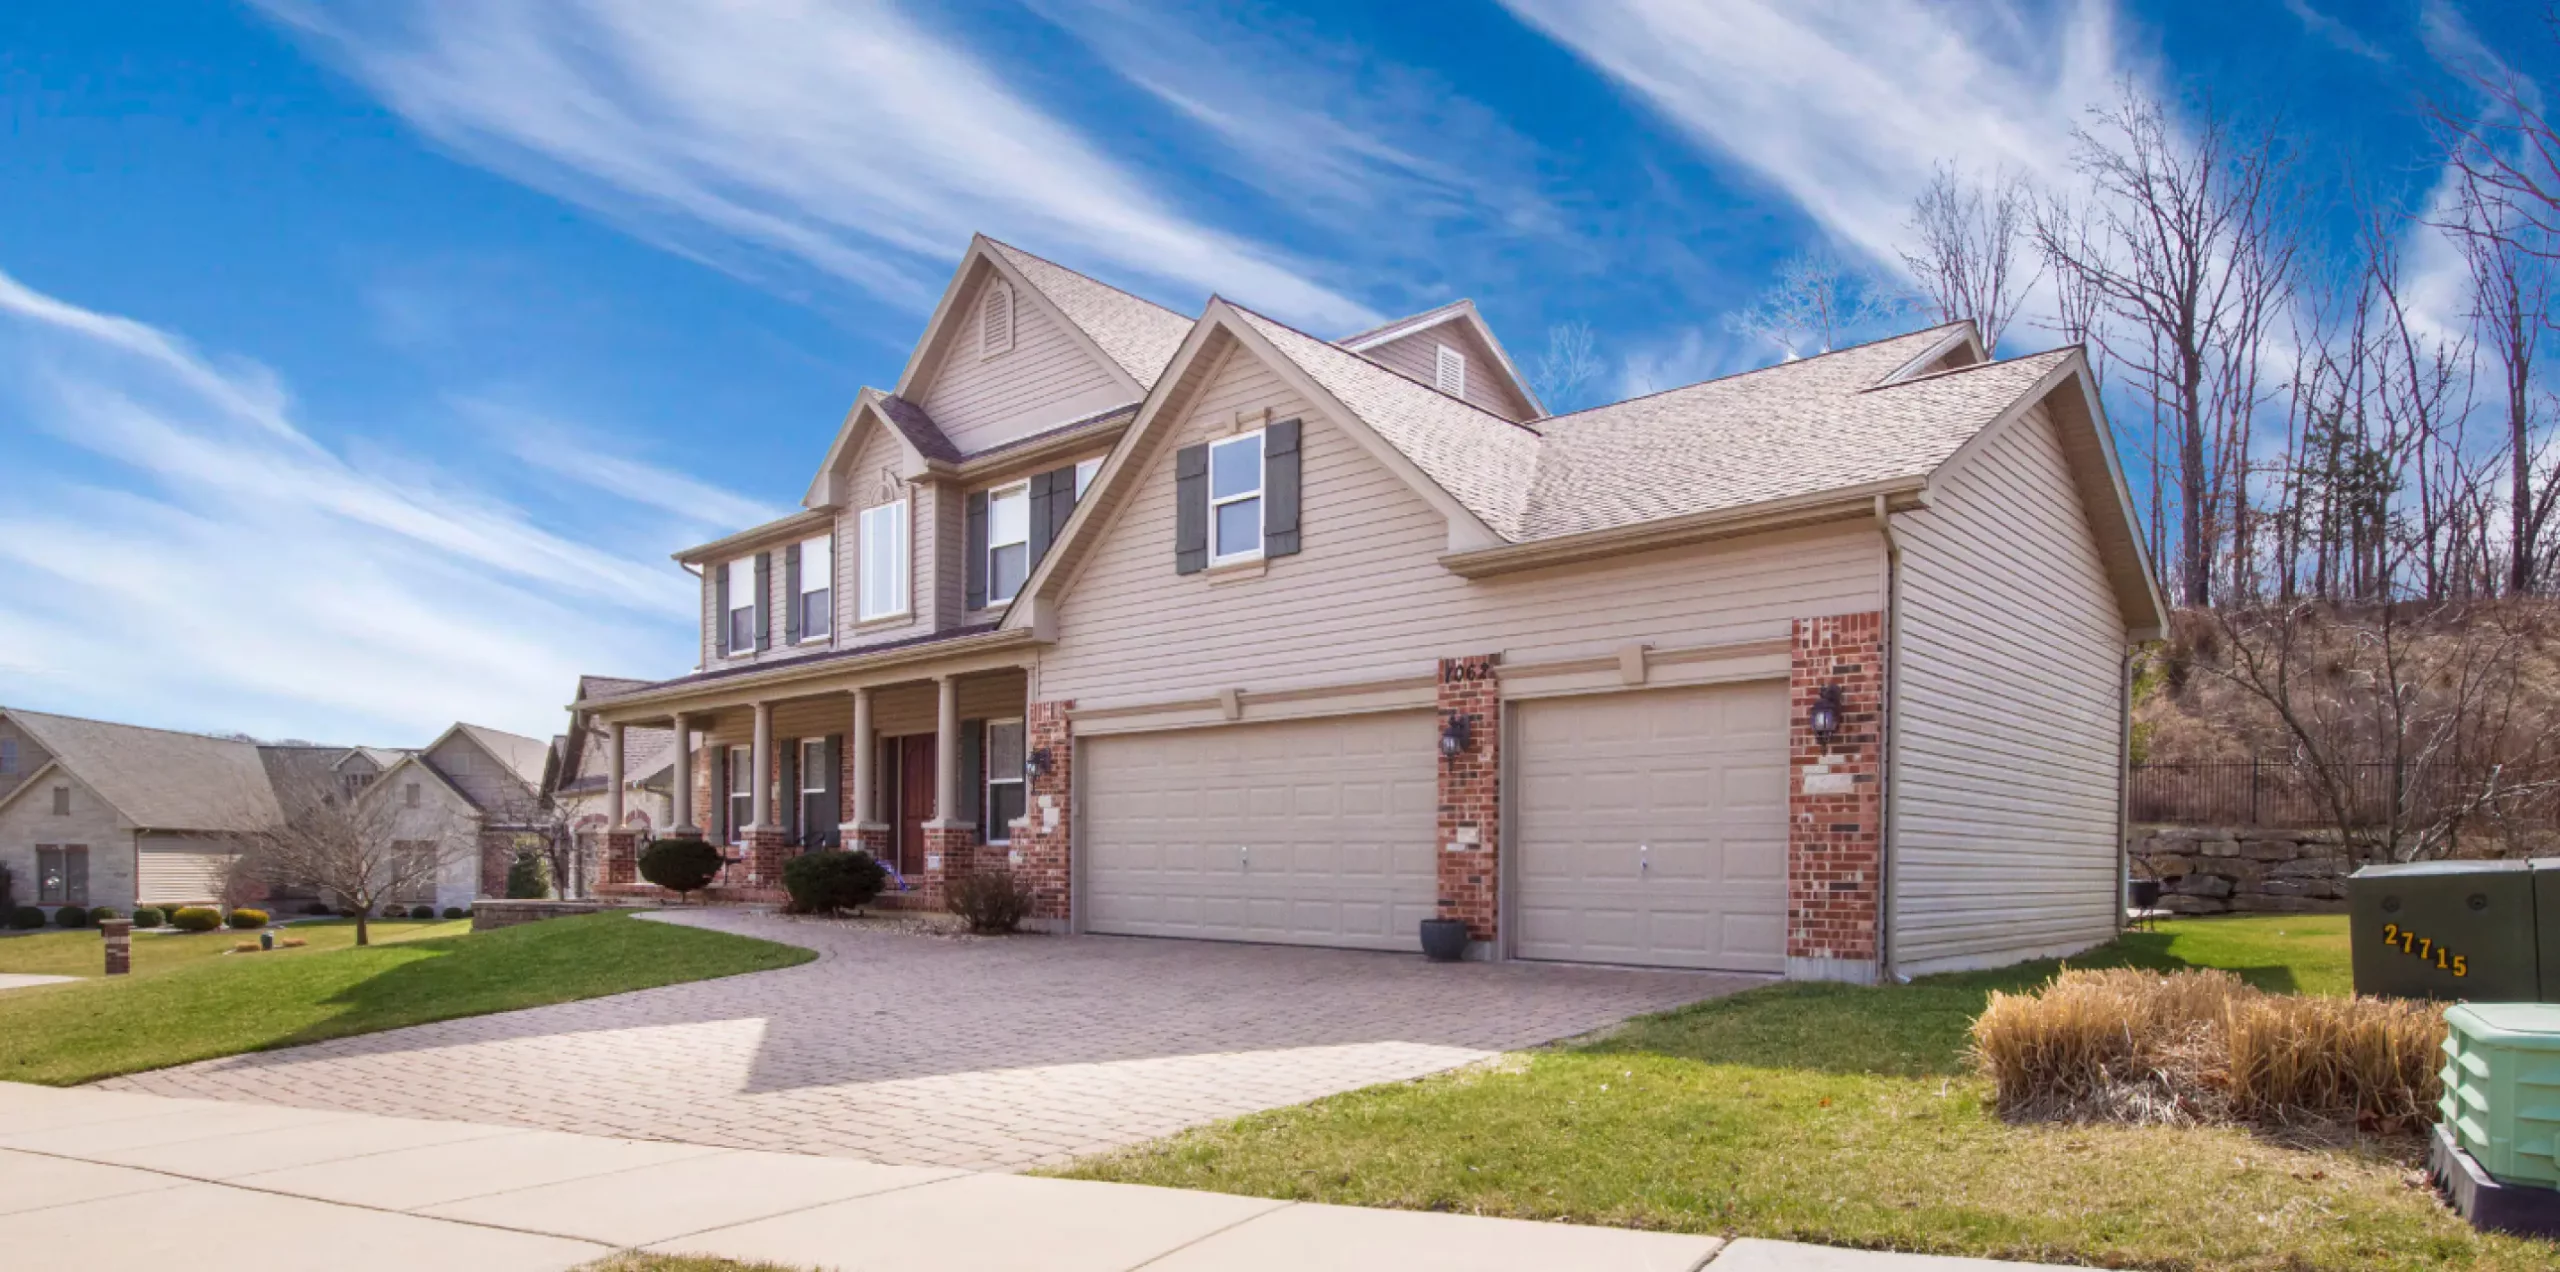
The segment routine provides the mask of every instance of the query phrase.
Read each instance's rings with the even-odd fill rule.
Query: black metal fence
[[[2335,814],[2313,770],[2289,761],[2253,761],[2134,765],[2130,785],[2131,818],[2138,823],[2305,828],[2335,825]],[[2351,825],[2380,825],[2387,819],[2393,786],[2393,766],[2386,761],[2342,766]]]

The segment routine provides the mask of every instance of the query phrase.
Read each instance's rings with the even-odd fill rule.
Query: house
[[[575,708],[604,726],[608,805],[622,797],[638,729],[668,729],[689,766],[668,815],[737,848],[729,889],[767,895],[792,852],[838,844],[872,850],[934,899],[954,876],[1007,866],[1032,884],[1042,925],[1088,932],[1413,950],[1419,919],[1463,919],[1474,956],[1727,969],[1859,981],[2067,953],[2110,938],[2119,926],[2128,649],[2165,622],[2086,360],[2076,348],[1993,362],[1961,322],[1569,415],[1548,415],[1473,305],[1461,302],[1331,342],[1220,298],[1188,317],[983,236],[972,242],[894,386],[862,391],[821,456],[799,512],[677,555],[702,580],[702,667],[687,676],[582,695]],[[632,833],[611,833],[607,891],[635,892]]]
[[[551,781],[552,746],[540,740],[473,724],[457,723],[423,749],[399,756],[366,783],[360,798],[376,802],[387,816],[396,839],[469,844],[476,850],[460,854],[441,872],[431,892],[407,899],[441,908],[469,905],[475,897],[504,895],[509,863],[518,852],[541,850],[557,818],[544,794]]]
[[[572,711],[569,731],[553,740],[552,784],[546,793],[580,846],[576,859],[584,870],[599,859],[604,832],[613,825],[608,810],[608,729],[590,713]],[[672,789],[677,769],[671,729],[639,727],[626,730],[621,823],[646,838],[672,826]],[[644,688],[648,681],[588,675],[580,677],[575,698],[581,700]],[[568,891],[574,895],[586,881],[572,881]]]

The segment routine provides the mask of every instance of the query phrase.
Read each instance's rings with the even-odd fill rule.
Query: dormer
[[[1515,422],[1529,422],[1545,417],[1543,405],[1470,300],[1462,300],[1338,340],[1334,344],[1404,376]]]

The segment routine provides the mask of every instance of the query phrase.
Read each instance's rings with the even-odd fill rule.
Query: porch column
[[[675,752],[674,773],[671,792],[672,804],[673,833],[679,836],[700,837],[701,831],[693,817],[694,767],[692,753],[692,732],[689,716],[678,712],[672,719]]]
[[[972,822],[960,814],[963,804],[959,787],[960,764],[959,741],[961,726],[957,681],[953,675],[938,678],[938,713],[937,717],[934,825],[944,827],[974,826]]]
[[[841,829],[853,833],[879,823],[876,784],[877,744],[875,735],[873,689],[864,686],[853,691],[852,725],[846,742],[852,751],[852,779],[853,793],[851,819]]]
[[[757,701],[753,706],[753,734],[751,758],[752,785],[751,822],[747,829],[768,829],[774,826],[771,807],[771,785],[773,774],[772,706],[769,701]]]
[[[618,830],[624,827],[625,815],[625,763],[627,726],[619,721],[608,725],[607,761],[609,782],[607,802],[608,830]]]

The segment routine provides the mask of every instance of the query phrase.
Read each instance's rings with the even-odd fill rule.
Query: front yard
[[[2411,1176],[2416,1144],[2397,1140],[2324,1147],[2290,1146],[2239,1130],[2006,1124],[1964,1059],[1967,1026],[1992,990],[2032,987],[2056,970],[2050,963],[1881,988],[1784,984],[1637,1021],[1602,1039],[1521,1054],[1456,1074],[1366,1090],[1227,1123],[1073,1165],[1063,1175],[1282,1198],[1794,1240],[1844,1246],[2157,1269],[2549,1269],[2552,1245],[2473,1234]],[[2286,916],[2187,921],[2129,937],[2075,961],[2076,966],[2227,967],[2268,990],[2341,995],[2349,989],[2344,918]]]
[[[0,974],[32,974],[98,977],[103,975],[103,937],[94,929],[29,932],[0,937]],[[237,944],[258,942],[258,931],[219,930],[202,933],[146,931],[132,935],[133,973],[139,975],[165,971],[230,954]],[[355,930],[352,919],[294,922],[269,928],[281,940],[289,937],[307,942],[303,949],[263,952],[259,958],[298,957],[353,947]],[[470,920],[378,920],[371,921],[369,938],[375,944],[468,934]]]
[[[795,965],[816,957],[808,949],[608,913],[547,921],[471,935],[467,923],[374,924],[374,946],[351,949],[352,927],[340,930],[335,951],[321,948],[216,957],[242,934],[222,933],[219,945],[175,945],[157,973],[0,993],[0,1080],[68,1085],[201,1060],[419,1024]],[[22,943],[46,938],[0,940],[0,959]],[[315,936],[334,929],[296,924],[292,933]],[[87,940],[93,954],[97,933],[62,933]]]

